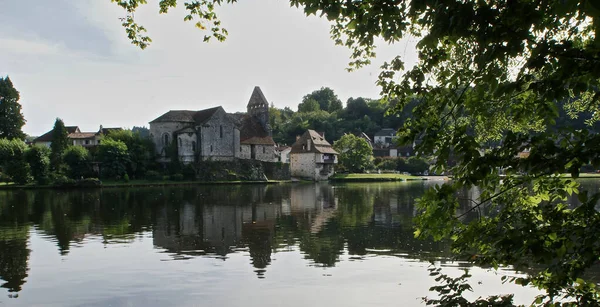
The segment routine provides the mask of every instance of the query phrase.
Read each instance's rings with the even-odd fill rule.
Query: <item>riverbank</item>
[[[388,173],[384,174],[379,174],[375,173],[367,174],[355,173],[357,174],[337,174],[330,178],[329,181],[340,182],[373,182],[396,181],[410,181],[427,180],[429,179],[424,177],[418,176],[407,175],[401,174],[392,174]]]
[[[100,188],[111,188],[134,187],[151,187],[174,186],[185,186],[208,185],[223,185],[227,184],[230,185],[253,184],[274,184],[287,183],[292,182],[287,180],[250,181],[160,181],[138,180],[132,180],[128,182],[108,181],[104,181],[99,185],[94,186],[62,185],[37,185],[33,184],[29,185],[24,185],[6,184],[0,185],[0,190],[27,189],[77,189]]]

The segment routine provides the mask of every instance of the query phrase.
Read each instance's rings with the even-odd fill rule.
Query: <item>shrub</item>
[[[170,179],[174,181],[183,181],[184,177],[183,174],[177,173],[179,174],[174,174],[170,176]]]
[[[102,182],[97,178],[86,178],[81,180],[80,180],[77,182],[77,186],[84,187],[100,187],[102,186]]]
[[[385,170],[396,170],[397,168],[398,163],[397,158],[388,158],[384,159],[381,159],[381,161],[377,166],[378,169]]]
[[[147,171],[145,175],[145,179],[153,181],[158,181],[162,179],[162,175],[159,172],[155,171]]]
[[[88,164],[89,160],[89,154],[88,150],[81,146],[69,146],[64,152],[62,156],[62,160],[68,167],[67,173],[70,177],[74,179],[78,179],[86,176],[89,172]]]
[[[129,176],[126,172],[125,175],[123,177],[123,181],[127,183],[130,181]]]
[[[48,179],[50,163],[50,150],[47,146],[35,145],[28,149],[25,154],[25,158],[30,167],[31,173],[35,181],[39,184],[43,185],[48,183]]]
[[[52,185],[60,187],[67,187],[74,186],[76,185],[76,181],[62,174],[52,174],[50,177],[50,181]]]
[[[196,170],[192,164],[188,164],[183,168],[182,173],[183,177],[187,180],[195,180],[196,178]]]

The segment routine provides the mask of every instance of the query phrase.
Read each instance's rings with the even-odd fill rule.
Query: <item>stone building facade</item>
[[[325,139],[323,135],[313,130],[308,130],[293,144],[290,153],[290,162],[291,176],[313,180],[317,181],[326,180],[334,174],[334,165],[338,163],[337,153]]]
[[[222,107],[218,107],[197,111],[180,110],[170,111],[150,122],[150,134],[155,143],[159,162],[168,162],[176,151],[179,160],[184,163],[209,160],[226,161],[237,159],[251,159],[263,161],[273,161],[275,154],[275,144],[271,136],[271,131],[268,121],[269,116],[268,111],[269,106],[267,101],[259,87],[255,87],[247,106],[247,113],[228,114]]]

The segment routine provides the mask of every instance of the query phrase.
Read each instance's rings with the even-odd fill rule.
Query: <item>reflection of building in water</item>
[[[238,205],[196,205],[186,202],[179,206],[166,206],[158,210],[155,226],[153,228],[153,241],[155,245],[166,249],[170,252],[192,255],[196,254],[215,253],[223,256],[232,252],[232,247],[242,246],[243,224],[271,225],[267,229],[274,229],[275,220],[281,213],[280,206],[276,204],[261,203],[249,204],[244,206]]]
[[[335,215],[335,211],[337,207],[337,198],[335,198],[333,186],[326,184],[317,184],[302,184],[292,186],[290,197],[290,206],[292,215],[303,215],[307,222],[312,233],[319,232],[329,219]]]

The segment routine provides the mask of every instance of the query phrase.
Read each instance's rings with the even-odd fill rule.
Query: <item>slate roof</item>
[[[315,131],[308,129],[292,146],[291,153],[315,153],[334,154],[338,154],[332,147],[330,143],[326,141],[322,135]],[[311,145],[309,150],[306,142],[309,140],[311,140]]]
[[[50,130],[50,131],[33,140],[32,142],[34,143],[43,142],[50,142],[53,140],[52,133],[53,130]],[[64,127],[66,128],[68,134],[76,133],[80,132],[78,126],[68,126]]]
[[[375,136],[395,136],[397,131],[395,129],[389,128],[385,128],[379,131],[380,132],[375,133]]]
[[[270,145],[276,145],[273,139],[257,119],[249,115],[245,115],[242,119],[239,127],[240,133],[240,144]]]
[[[68,136],[69,139],[85,139],[94,138],[96,135],[96,133],[91,132],[77,132],[75,133],[70,133]]]
[[[269,105],[267,100],[259,86],[255,86],[248,103],[248,107],[257,106],[267,106]]]
[[[155,119],[149,123],[168,122],[181,122],[201,124],[205,122],[212,117],[216,111],[222,108],[219,106],[211,108],[197,111],[187,110],[171,110]]]

